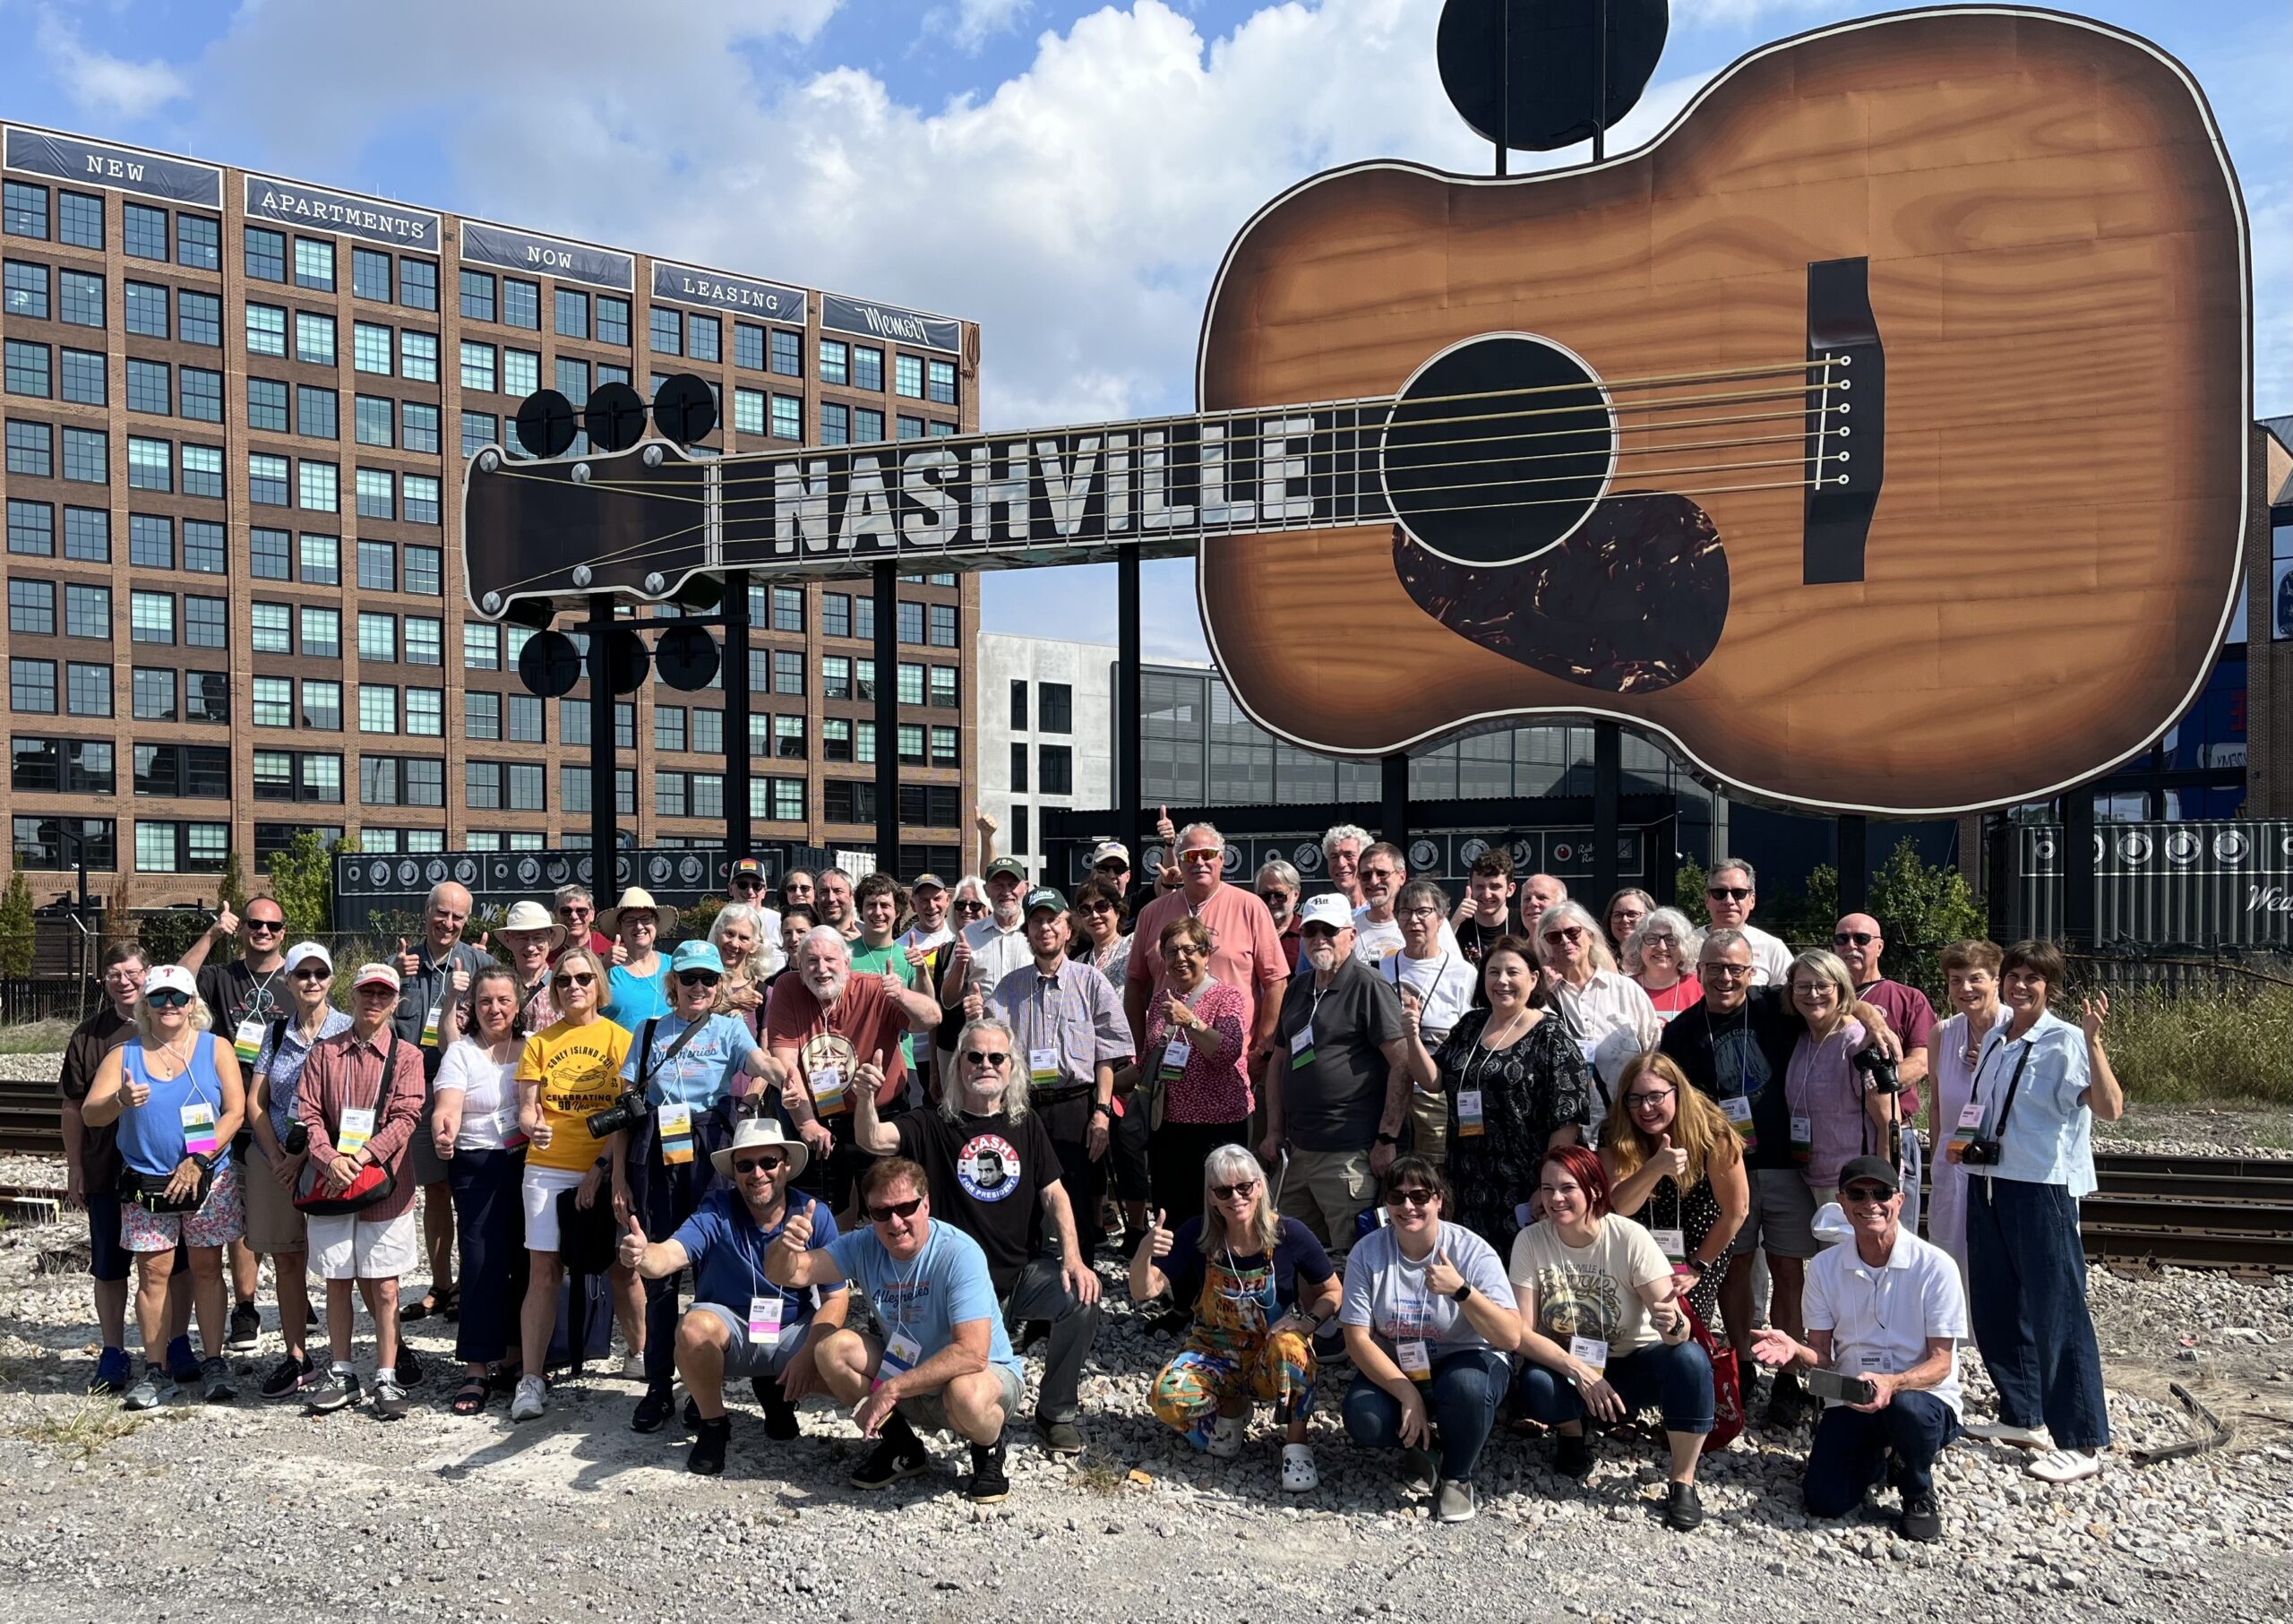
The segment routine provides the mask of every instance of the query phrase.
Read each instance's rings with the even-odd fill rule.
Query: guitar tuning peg
[[[648,595],[657,597],[666,591],[666,577],[659,571],[648,573],[645,580],[644,589]]]

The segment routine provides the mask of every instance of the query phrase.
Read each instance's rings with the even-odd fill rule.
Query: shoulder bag
[[[295,1200],[295,1207],[306,1216],[331,1216],[353,1215],[386,1200],[395,1192],[395,1175],[378,1161],[362,1168],[347,1188],[332,1195],[325,1194],[322,1172],[313,1165],[310,1190]],[[375,1098],[375,1109],[390,1089],[399,1039],[392,1029]]]

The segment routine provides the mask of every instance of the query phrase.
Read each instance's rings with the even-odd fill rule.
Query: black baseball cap
[[[1859,1180],[1867,1180],[1879,1184],[1891,1192],[1901,1190],[1900,1174],[1885,1157],[1866,1155],[1851,1158],[1842,1167],[1836,1186],[1842,1190]]]

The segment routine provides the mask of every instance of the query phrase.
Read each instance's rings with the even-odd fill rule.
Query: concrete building
[[[977,325],[137,148],[13,125],[2,129],[4,382],[12,858],[46,903],[84,854],[99,894],[131,872],[135,907],[206,898],[231,853],[250,879],[297,829],[352,837],[368,852],[545,849],[587,840],[589,799],[586,688],[552,704],[526,692],[516,669],[525,632],[466,613],[459,494],[465,458],[506,439],[519,401],[546,384],[581,405],[593,387],[698,373],[718,395],[720,424],[703,451],[952,435],[977,426]],[[979,597],[975,576],[912,577],[899,590],[898,738],[874,737],[872,606],[865,581],[756,588],[751,673],[758,840],[872,847],[876,751],[899,752],[906,868],[951,860],[970,802],[974,749],[962,725]],[[721,843],[726,732],[722,705],[653,682],[620,707],[617,800],[631,845]]]
[[[1114,647],[1028,636],[983,632],[974,649],[975,696],[971,730],[977,744],[979,805],[1000,824],[997,850],[1022,857],[1034,875],[1042,876],[1042,811],[1046,807],[1104,807],[1112,803]]]

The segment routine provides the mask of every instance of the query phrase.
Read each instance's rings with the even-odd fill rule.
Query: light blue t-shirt
[[[283,1141],[297,1117],[296,1098],[300,1078],[314,1044],[305,1044],[292,1018],[282,1027],[266,1026],[262,1044],[247,1081],[248,1107],[253,1111],[253,1076],[269,1078],[269,1114],[274,1134]],[[318,1030],[318,1042],[348,1030],[353,1024],[350,1015],[330,1008]],[[274,1047],[271,1033],[279,1033]]]
[[[667,986],[668,954],[657,954],[657,968],[651,976],[639,976],[622,965],[610,966],[607,977],[607,1001],[602,1013],[633,1034],[646,1019],[668,1014],[672,1007]]]
[[[2000,1140],[2000,1160],[1995,1168],[1968,1167],[1970,1177],[1992,1176],[2028,1182],[2065,1186],[2072,1197],[2083,1199],[2097,1189],[2091,1147],[2091,1113],[2083,1098],[2091,1081],[2083,1030],[2050,1012],[2041,1015],[2022,1039],[2008,1042],[2005,1027],[1988,1038],[1977,1063],[1973,1094],[1983,1108],[1982,1134]],[[2011,1091],[2014,1100],[2002,1133],[1999,1124]],[[2018,1065],[2021,1069],[2019,1088],[2014,1086]]]
[[[654,1022],[648,1053],[641,1053],[636,1042],[631,1044],[621,1074],[632,1087],[648,1070],[648,1097],[650,1104],[679,1103],[700,1112],[712,1108],[730,1093],[733,1080],[759,1045],[744,1022],[730,1015],[712,1014],[702,1018],[700,1027],[673,1058],[663,1059],[691,1023],[671,1012]],[[634,1036],[643,1036],[643,1020],[631,1028]]]
[[[871,1224],[837,1238],[826,1250],[847,1277],[867,1295],[881,1325],[902,1327],[920,1343],[919,1363],[952,1344],[954,1324],[985,1319],[991,1327],[990,1361],[1024,1380],[1024,1368],[1010,1346],[984,1253],[976,1242],[948,1224],[933,1220],[926,1244],[916,1258],[902,1262],[890,1258]]]

